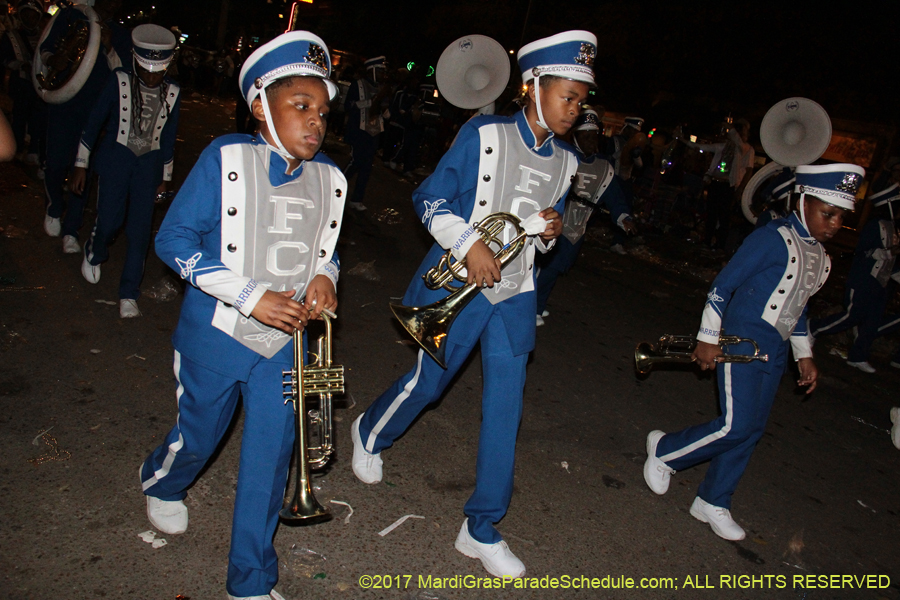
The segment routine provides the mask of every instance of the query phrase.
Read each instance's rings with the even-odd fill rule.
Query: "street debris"
[[[95,302],[97,303],[104,304],[112,306],[116,306],[117,302],[107,300],[103,299],[96,299]]]
[[[53,461],[67,461],[71,456],[69,451],[59,448],[57,440],[48,433],[49,429],[38,435],[42,439],[48,448],[42,456],[27,460],[36,467],[46,462]],[[36,444],[36,439],[32,443]]]
[[[869,510],[871,510],[871,512],[876,513],[877,511],[864,503],[860,500],[857,500],[857,501],[860,506]]]
[[[92,354],[98,354],[102,352],[100,349],[91,349],[90,352]]]
[[[163,538],[157,538],[156,531],[148,530],[137,535],[145,542],[151,544],[152,548],[157,549],[163,546],[167,545],[167,541]]]
[[[133,354],[125,358],[128,360],[132,358],[137,358],[141,360],[146,360],[146,358],[138,355],[137,354]]]
[[[411,518],[422,519],[426,518],[423,516],[409,514],[402,517],[386,528],[378,533],[378,535],[384,537],[402,524],[407,520]]]
[[[569,469],[569,465],[567,461],[563,461],[560,463],[562,468],[568,473],[572,473],[571,472]]]
[[[380,281],[380,275],[375,271],[374,266],[375,261],[374,260],[370,262],[361,262],[346,272],[347,274],[360,276],[369,281]]]
[[[343,519],[344,524],[348,524],[351,517],[354,511],[352,507],[349,503],[335,500],[331,500],[328,502],[339,505],[344,506],[348,509],[348,513]]]
[[[399,212],[395,209],[388,207],[382,209],[375,214],[375,219],[390,225],[399,224],[403,220]]]
[[[888,429],[886,429],[876,426],[865,421],[862,418],[851,415],[851,419],[856,421],[862,424],[873,428],[881,432],[886,432],[889,436],[892,432]]]
[[[145,297],[152,299],[158,302],[167,302],[176,298],[178,294],[178,288],[169,276],[165,276],[148,289],[142,292]]]
[[[298,548],[295,543],[290,549],[285,559],[282,563],[282,567],[296,577],[304,577],[310,579],[324,579],[326,576],[323,570],[325,565],[326,557],[322,554],[310,549],[302,547]]]

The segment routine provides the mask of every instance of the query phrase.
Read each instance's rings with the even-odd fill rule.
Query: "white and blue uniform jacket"
[[[133,123],[132,106],[132,80],[134,76],[129,70],[119,68],[109,77],[102,93],[97,100],[84,129],[76,157],[75,166],[88,168],[94,145],[100,134],[101,129],[105,129],[105,135],[100,144],[108,144],[113,141],[127,149]],[[161,166],[162,179],[170,182],[172,178],[173,161],[178,119],[180,114],[180,86],[166,76],[166,96],[162,101],[169,107],[160,106],[152,125],[151,148],[149,153],[158,152],[158,155],[143,160],[158,160]]]
[[[623,222],[631,217],[629,206],[611,160],[596,154],[585,158],[579,152],[579,164],[570,191],[570,196],[566,203],[565,212],[563,216],[563,235],[574,245],[584,236],[589,221],[595,207],[602,205],[606,206],[614,223],[624,229]]]
[[[439,300],[448,294],[446,290],[429,290],[420,278],[449,249],[457,260],[463,258],[478,238],[472,226],[493,213],[503,211],[517,216],[523,220],[547,208],[554,207],[560,214],[564,214],[564,198],[577,167],[577,160],[573,148],[551,136],[539,147],[525,117],[523,110],[512,117],[485,115],[472,118],[461,128],[453,145],[441,160],[436,170],[413,194],[413,204],[418,215],[436,241],[420,266],[404,297],[404,305],[423,306]],[[530,236],[518,257],[503,268],[502,281],[481,292],[502,317],[515,355],[530,351],[534,345],[535,280],[533,267],[535,247],[543,253],[551,247],[536,236]],[[465,342],[473,343],[481,331],[474,327]],[[512,240],[511,226],[503,232],[504,244]]]
[[[302,299],[311,278],[322,273],[338,284],[339,263],[335,249],[343,211],[346,181],[338,168],[321,153],[288,174],[286,161],[261,139],[235,133],[216,139],[201,155],[172,204],[156,239],[156,254],[188,283],[173,344],[180,353],[212,370],[241,379],[262,356],[291,362],[290,336],[249,316],[265,291],[295,290],[294,299]]]
[[[765,227],[754,230],[713,282],[703,314],[698,340],[709,343],[718,343],[720,332],[756,340],[762,354],[777,355],[783,344],[790,338],[795,360],[812,356],[807,326],[807,304],[810,298],[824,283],[830,271],[830,260],[821,244],[809,236],[795,212],[787,218],[772,221]],[[725,354],[746,354],[749,343],[725,348]],[[769,369],[776,369],[779,365],[769,362]]]

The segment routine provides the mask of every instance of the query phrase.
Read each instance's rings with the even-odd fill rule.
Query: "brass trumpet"
[[[634,352],[636,372],[641,376],[647,376],[655,365],[661,363],[684,363],[693,362],[692,355],[698,341],[691,336],[666,334],[661,336],[656,348],[646,341],[638,344]],[[748,363],[755,360],[768,362],[768,355],[760,355],[757,343],[752,339],[735,336],[721,335],[719,339],[719,347],[748,342],[754,347],[754,355],[724,355],[718,358],[718,362]]]
[[[446,369],[444,343],[453,320],[482,289],[476,282],[458,287],[450,285],[455,280],[466,282],[465,258],[456,262],[449,250],[443,255],[438,263],[422,276],[426,286],[433,290],[444,288],[453,292],[438,302],[422,307],[411,307],[391,303],[390,308],[401,324],[430,356],[442,367]],[[526,235],[518,217],[509,213],[499,212],[490,214],[473,227],[486,245],[500,246],[493,258],[500,260],[502,269],[519,254],[524,247]],[[509,243],[503,243],[501,236],[507,224],[514,226],[515,235]]]
[[[301,524],[323,521],[331,518],[330,512],[317,501],[311,489],[309,471],[325,466],[333,453],[332,434],[332,394],[344,394],[344,368],[340,365],[333,365],[331,352],[332,336],[331,318],[336,318],[335,314],[323,310],[321,316],[325,326],[325,334],[318,338],[314,364],[303,365],[302,333],[295,330],[292,338],[294,358],[291,371],[282,371],[285,378],[283,385],[291,388],[284,392],[285,402],[293,402],[295,417],[295,492],[290,504],[279,512],[279,516],[286,521]],[[318,446],[308,446],[307,417],[311,425],[318,428]],[[306,396],[318,396],[318,410],[307,410]]]

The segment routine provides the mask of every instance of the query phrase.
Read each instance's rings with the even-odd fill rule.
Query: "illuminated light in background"
[[[439,95],[438,90],[434,90],[433,95],[434,98],[439,98]]]
[[[434,75],[435,70],[433,66],[429,66],[427,72],[426,77],[430,77],[433,75]]]
[[[697,136],[695,135],[690,135],[689,138],[691,142],[696,143],[697,141]]]
[[[653,137],[654,136],[656,132],[656,128],[654,128],[650,130],[647,135],[648,139]]]
[[[415,62],[411,61],[407,63],[406,67],[408,71],[412,71],[415,66]]]

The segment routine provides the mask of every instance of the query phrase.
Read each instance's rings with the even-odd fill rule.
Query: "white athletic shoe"
[[[164,501],[149,495],[146,496],[147,502],[147,514],[151,524],[161,532],[172,535],[180,534],[186,531],[188,524],[188,510],[183,501]]]
[[[351,427],[351,437],[353,445],[352,470],[359,480],[367,484],[374,484],[380,482],[383,476],[383,462],[380,456],[380,453],[374,454],[368,452],[362,443],[359,431],[359,426],[362,416],[361,414],[353,423]]]
[[[550,312],[548,310],[544,310],[543,312],[542,310],[541,317],[547,318],[546,317],[550,316]]]
[[[81,247],[78,241],[75,237],[70,235],[67,235],[63,237],[62,243],[63,247],[63,252],[66,254],[77,254],[81,252]]]
[[[285,600],[283,596],[282,596],[273,589],[268,594],[260,596],[244,597],[237,597],[227,594],[228,600]]]
[[[99,282],[101,273],[101,269],[100,265],[91,265],[86,257],[84,257],[81,269],[82,274],[86,281],[90,283],[95,284]]]
[[[59,237],[61,230],[61,222],[59,218],[55,218],[45,214],[44,225],[44,229],[48,236],[53,237]]]
[[[143,316],[138,307],[136,300],[132,299],[121,299],[119,304],[120,318],[133,318]]]
[[[896,448],[900,449],[900,407],[893,407],[890,412],[890,417],[893,424],[891,431],[891,436],[892,442]]]
[[[853,362],[848,360],[847,363],[850,366],[858,369],[866,373],[872,374],[876,372],[876,369],[870,364],[866,361],[857,362]]]
[[[525,568],[524,563],[512,553],[505,541],[488,544],[481,543],[472,538],[468,529],[468,518],[463,523],[455,543],[455,548],[467,557],[479,559],[487,571],[496,577],[502,577],[518,578],[524,576]]]
[[[615,244],[611,246],[610,246],[609,250],[614,253],[621,255],[627,255],[627,252],[623,246],[623,245],[619,244]]]
[[[732,518],[729,509],[715,506],[704,501],[698,495],[695,499],[690,509],[690,514],[702,522],[708,523],[714,532],[721,538],[731,541],[738,541],[743,540],[746,536],[745,532]]]
[[[545,324],[543,317],[540,315],[536,315],[536,325],[537,327],[542,326]]]
[[[665,434],[662,430],[653,430],[648,435],[646,443],[646,449],[648,456],[644,466],[643,472],[645,481],[652,491],[660,496],[667,492],[670,482],[671,475],[676,471],[672,469],[656,456],[656,451],[658,443]]]

